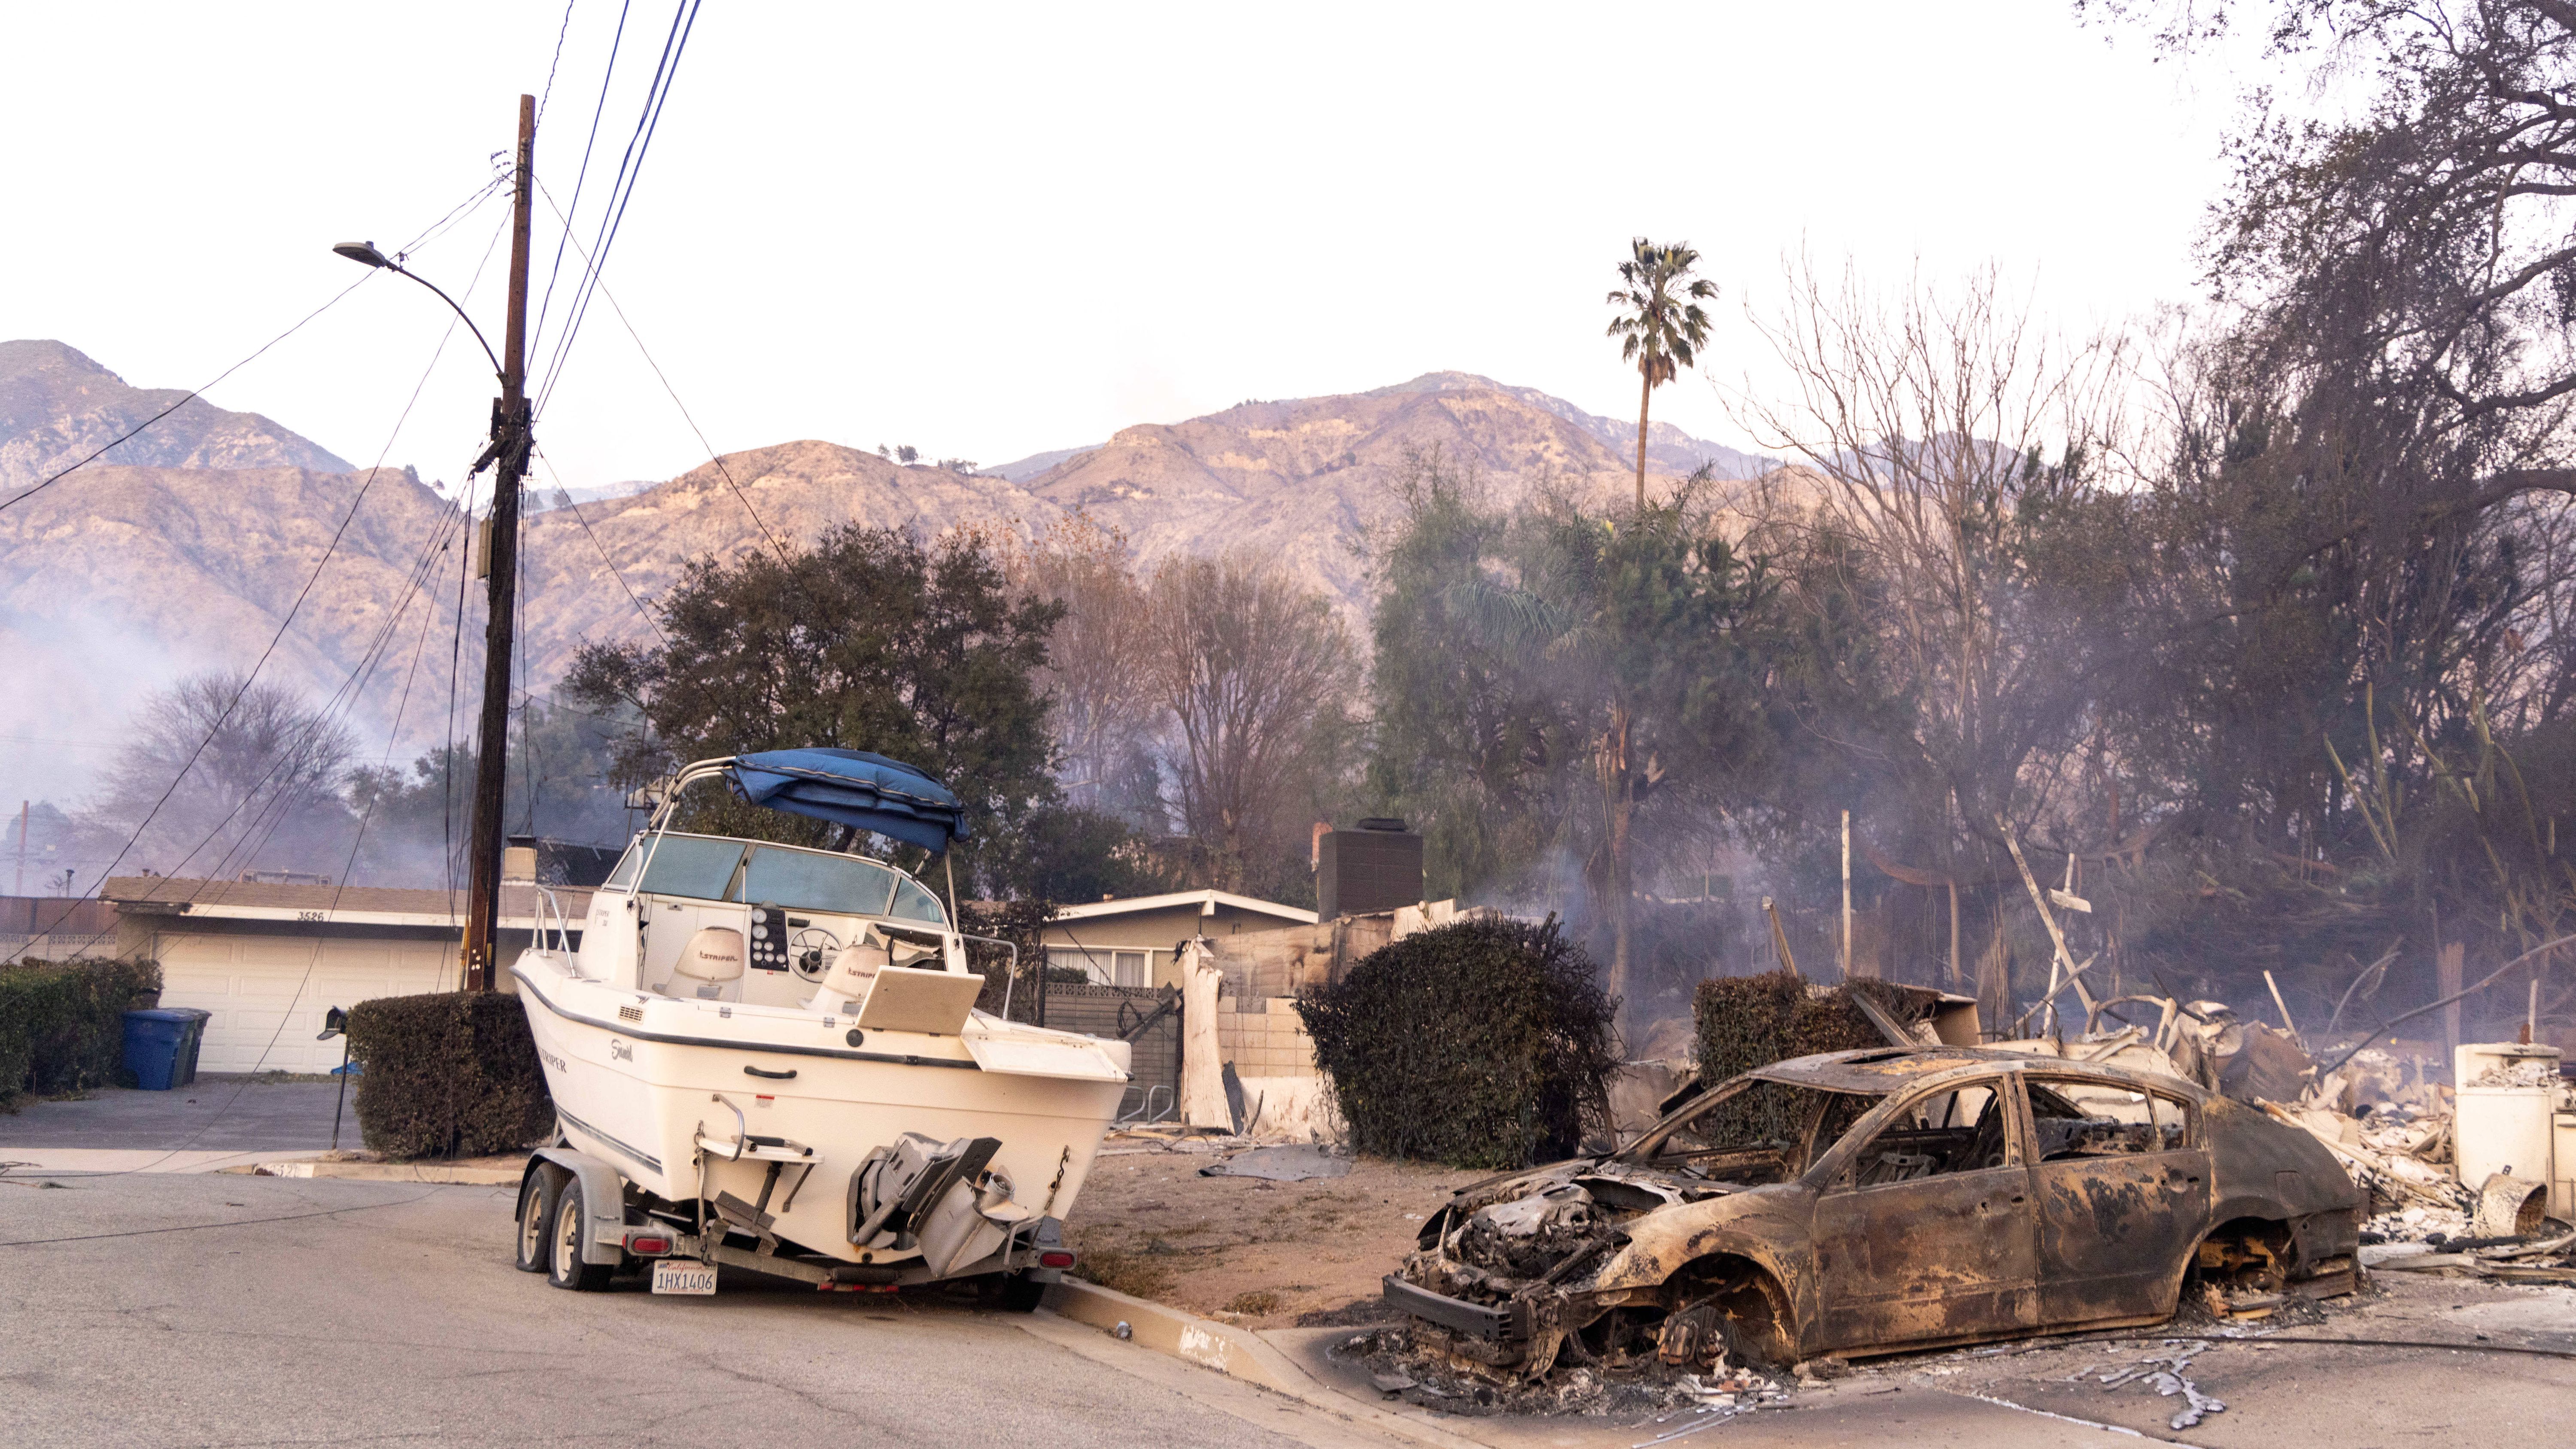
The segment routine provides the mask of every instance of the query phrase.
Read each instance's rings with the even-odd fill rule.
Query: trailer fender
[[[584,1236],[584,1262],[592,1264],[618,1265],[624,1261],[625,1210],[624,1197],[625,1178],[610,1163],[567,1146],[551,1146],[532,1153],[527,1171],[534,1174],[541,1162],[550,1162],[572,1173],[581,1185],[584,1210],[590,1221]]]

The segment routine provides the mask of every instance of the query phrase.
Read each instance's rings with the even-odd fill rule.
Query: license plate
[[[714,1267],[689,1260],[662,1259],[655,1261],[651,1289],[656,1294],[715,1295],[717,1271]]]

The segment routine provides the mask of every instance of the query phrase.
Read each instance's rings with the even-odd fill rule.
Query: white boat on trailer
[[[1018,1023],[974,1008],[985,979],[967,968],[966,940],[937,895],[901,869],[857,854],[671,829],[684,790],[720,780],[744,801],[837,824],[842,848],[872,833],[942,853],[967,834],[955,796],[917,769],[866,752],[806,748],[692,763],[654,792],[654,813],[592,902],[575,951],[561,921],[512,968],[559,1117],[558,1142],[532,1156],[520,1195],[517,1265],[568,1289],[601,1289],[617,1270],[651,1264],[656,1292],[712,1292],[720,1264],[851,1290],[973,1279],[999,1303],[1025,1311],[1074,1259],[1060,1233],[1128,1081],[1129,1045]]]

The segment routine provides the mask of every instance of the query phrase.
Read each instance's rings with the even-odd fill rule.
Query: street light
[[[506,378],[506,373],[489,344],[466,312],[455,300],[434,284],[405,268],[399,258],[388,258],[369,242],[341,242],[331,247],[334,253],[369,267],[389,270],[425,286],[448,304],[474,335],[494,367],[496,375]]]

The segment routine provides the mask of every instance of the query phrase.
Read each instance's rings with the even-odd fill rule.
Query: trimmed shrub
[[[1862,988],[1862,983],[1813,992],[1801,974],[1782,970],[1754,976],[1716,978],[1699,983],[1694,1001],[1699,1081],[1710,1087],[1756,1067],[1799,1056],[1888,1045],[1886,1039],[1850,999],[1850,990]]]
[[[1701,982],[1694,995],[1700,1087],[1712,1087],[1746,1071],[1794,1057],[1888,1045],[1886,1040],[1850,998],[1861,983],[1814,992],[1800,974],[1785,969],[1755,976],[1718,978]],[[1704,1129],[1723,1135],[1785,1139],[1795,1135],[1797,1123],[1775,1117],[1790,1105],[1779,1097],[1758,1091],[1737,1097]]]
[[[395,1159],[475,1156],[516,1151],[548,1135],[554,1127],[554,1110],[520,998],[509,993],[452,992],[365,1000],[348,1010],[350,1057],[365,1064],[356,1088],[355,1109],[367,1146]]]
[[[27,961],[0,966],[0,1110],[17,1111],[24,1097],[62,1095],[116,1083],[122,1066],[124,1012],[146,1002],[162,985],[156,962],[81,958],[70,962]]]
[[[1365,956],[1340,982],[1296,1004],[1358,1150],[1398,1158],[1426,1158],[1465,1168],[1506,1169],[1567,1157],[1579,1150],[1586,1128],[1607,1122],[1606,1078],[1617,1062],[1614,1001],[1598,986],[1593,960],[1561,935],[1553,917],[1544,925],[1481,918],[1414,934]]]

